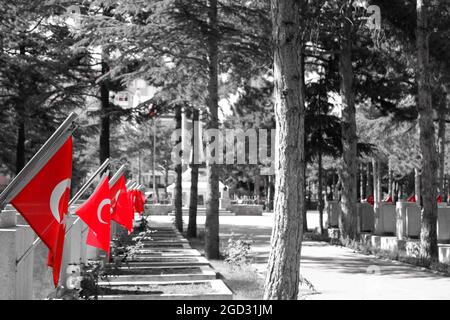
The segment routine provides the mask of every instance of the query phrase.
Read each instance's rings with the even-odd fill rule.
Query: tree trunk
[[[259,199],[259,198],[261,194],[260,190],[261,186],[261,179],[259,174],[259,170],[258,170],[254,179],[254,194],[255,198]]]
[[[198,136],[197,124],[199,120],[199,111],[194,109],[193,114],[193,118],[192,141],[192,162],[190,166],[191,168],[191,185],[190,189],[189,212],[189,219],[187,233],[188,238],[197,238],[197,226],[198,188],[199,167],[198,162],[199,155],[198,154],[199,150],[195,147],[197,146],[196,139],[198,141],[199,137]]]
[[[383,199],[382,186],[382,180],[381,171],[382,167],[381,162],[380,160],[377,160],[377,186],[376,184],[377,192],[377,202],[380,203],[381,203]]]
[[[25,100],[27,95],[22,78],[19,83],[19,87],[20,101],[17,106],[17,125],[18,123],[17,132],[16,155],[16,174],[20,173],[20,171],[24,168],[26,164],[25,149],[26,136],[25,129]],[[19,51],[22,58],[25,58],[26,52],[26,47],[22,43],[19,47]]]
[[[440,101],[439,112],[439,127],[438,131],[439,147],[439,184],[438,182],[439,189],[439,193],[444,199],[445,195],[445,161],[446,139],[445,137],[446,133],[446,129],[447,107],[446,105],[447,101],[447,97],[446,90],[444,90],[444,94],[442,98],[444,98]]]
[[[416,201],[418,205],[421,205],[422,198],[421,185],[421,176],[420,171],[419,169],[415,169],[415,193]]]
[[[183,215],[182,208],[183,210],[182,189],[182,163],[175,165],[176,179],[176,183],[174,192],[175,214],[175,225],[177,229],[181,232],[183,231]],[[181,107],[176,110],[176,130],[180,130],[182,125]],[[181,139],[177,143],[181,143]]]
[[[208,14],[209,33],[207,42],[208,46],[208,72],[209,76],[208,85],[208,113],[209,118],[207,124],[207,129],[219,129],[218,116],[218,103],[219,99],[218,88],[218,45],[219,41],[218,24],[218,0],[208,0],[209,9]],[[205,254],[208,259],[219,259],[220,255],[219,246],[219,198],[220,194],[219,189],[219,180],[217,164],[211,163],[207,160],[207,175],[208,187],[206,199],[205,245]],[[207,141],[209,144],[211,141]]]
[[[24,168],[25,164],[25,133],[25,128],[24,119],[19,119],[18,127],[18,131],[16,149],[16,174],[17,174]]]
[[[393,175],[392,164],[390,158],[388,161],[388,176],[389,174],[388,181],[389,184],[388,189],[388,193],[389,195],[392,199],[394,202],[395,194],[395,184]]]
[[[319,203],[318,207],[319,211],[319,219],[320,227],[319,225],[320,234],[324,236],[323,217],[324,206],[323,191],[323,171],[322,158],[322,154],[320,150],[319,149],[318,162],[318,201]]]
[[[165,196],[167,199],[168,195],[168,188],[167,190],[169,183],[169,169],[167,166],[165,169]]]
[[[357,199],[356,183],[357,177],[357,154],[356,115],[355,103],[353,89],[352,45],[352,25],[351,21],[352,9],[350,2],[346,1],[345,10],[345,16],[343,31],[341,36],[340,51],[340,61],[339,65],[341,81],[342,111],[342,137],[343,153],[342,186],[342,199],[341,201],[342,213],[339,220],[339,225],[342,238],[356,239],[357,235],[357,209],[356,205]]]
[[[419,117],[418,118],[420,137],[420,146],[422,158],[422,200],[423,204],[422,213],[421,240],[421,256],[424,258],[438,261],[437,228],[437,204],[436,200],[437,192],[437,176],[438,158],[436,150],[435,137],[435,133],[433,121],[433,111],[431,103],[431,91],[430,84],[431,82],[429,60],[429,29],[427,19],[430,0],[417,0],[417,63],[418,101],[417,105]]]
[[[366,199],[367,197],[367,177],[365,173],[367,171],[365,171],[366,169],[364,164],[361,164],[361,199]]]
[[[305,111],[303,91],[304,81],[304,72],[301,61],[303,47],[302,42],[301,11],[306,1],[292,0],[271,0],[273,28],[275,96],[275,107],[277,134],[277,147],[275,160],[276,176],[275,208],[274,213],[275,221],[272,234],[270,254],[264,294],[264,299],[297,299],[299,291],[302,230],[305,194],[304,179],[305,181],[304,124]]]
[[[332,191],[333,195],[332,200],[335,201],[339,201],[337,189],[336,172],[333,172],[332,179],[332,186],[333,184]]]
[[[106,159],[110,158],[110,118],[109,111],[110,113],[109,91],[108,80],[103,80],[100,84],[101,106],[101,118],[100,141],[100,163],[105,163]],[[109,71],[109,67],[107,63],[103,53],[102,63],[101,61],[102,69],[102,75],[106,75]]]
[[[274,195],[273,176],[269,175],[268,178],[268,210],[272,212],[274,208]]]
[[[308,232],[308,228],[307,217],[308,206],[310,203],[310,187],[309,189],[309,196],[308,196],[305,191],[305,204],[303,207],[303,213],[302,211],[303,217],[303,231],[304,233]],[[304,171],[304,177],[306,177],[306,173],[307,165],[305,162]],[[304,183],[304,190],[306,190],[307,186],[307,182],[305,178]]]
[[[373,186],[373,182],[371,174],[371,163],[369,162],[366,167],[367,172],[366,179],[367,181],[366,190],[367,188],[366,193],[367,197],[374,194]]]
[[[381,200],[381,194],[380,171],[380,163],[377,159],[373,158],[372,160],[373,176],[373,180],[374,192],[373,194],[375,203],[379,203]]]

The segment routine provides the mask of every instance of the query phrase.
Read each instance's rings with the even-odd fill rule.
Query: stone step
[[[146,249],[148,250],[143,249],[137,251],[137,255],[142,256],[164,257],[174,257],[187,256],[185,257],[194,256],[201,256],[201,254],[198,250],[192,249]]]
[[[192,249],[192,247],[188,244],[190,243],[178,242],[157,242],[159,243],[149,241],[143,244],[143,249],[164,249],[168,248],[177,249]]]
[[[177,258],[172,257],[164,261],[158,261],[157,258],[150,258],[145,260],[141,259],[141,261],[133,261],[124,263],[124,267],[141,267],[141,268],[158,266],[165,267],[180,266],[180,267],[184,266],[188,267],[193,266],[209,266],[210,264],[206,258],[202,257],[189,257],[189,259],[183,259],[183,261],[177,261]]]
[[[123,275],[116,275],[108,277],[107,281],[100,282],[99,285],[106,285],[109,283],[114,283],[119,282],[123,283],[144,282],[162,282],[185,281],[190,281],[213,280],[217,278],[216,272],[210,266],[188,267],[184,267],[176,266],[174,267],[155,267],[143,269],[144,268],[133,268],[121,267],[116,271],[127,273]],[[134,272],[137,274],[130,274]]]
[[[187,293],[166,293],[162,292],[145,294],[123,294],[117,293],[113,295],[100,295],[98,300],[232,300],[233,294],[229,288],[225,284],[222,280],[208,280],[206,281],[188,281],[154,282],[135,282],[131,283],[125,282],[109,283],[103,287],[110,289],[116,289],[116,288],[129,286],[133,288],[137,286],[141,288],[148,286],[160,285],[165,286],[176,286],[201,285],[207,285],[211,287],[208,292],[192,293],[191,294]]]
[[[171,238],[155,239],[156,238],[149,239],[140,240],[144,245],[149,243],[162,244],[169,244],[174,243],[172,244],[185,243],[189,243],[186,239],[179,237],[181,238]]]
[[[230,211],[226,210],[219,210],[219,216],[235,216],[236,214]],[[206,214],[206,209],[202,209],[197,211],[197,216],[205,216]],[[187,209],[183,209],[183,216],[189,216],[189,210]],[[167,215],[172,216],[174,216],[175,215],[175,211],[173,211]]]

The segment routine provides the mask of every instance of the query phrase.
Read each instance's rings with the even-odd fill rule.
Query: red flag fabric
[[[104,251],[109,255],[110,251],[110,239],[111,207],[109,180],[108,176],[105,176],[89,199],[75,211],[82,221],[84,221],[89,228],[91,236],[90,237],[88,232],[87,244],[91,246],[96,247]]]
[[[375,196],[371,195],[369,197],[368,195],[367,201],[370,205],[374,206],[374,197]]]
[[[145,198],[145,197],[141,191],[139,190],[134,190],[135,194],[134,196],[135,206],[135,211],[142,215],[144,214]]]
[[[119,179],[111,188],[110,195],[111,193],[111,202],[112,214],[111,219],[121,225],[127,229],[130,234],[133,230],[134,211],[130,201],[129,195],[127,193],[126,185],[124,176],[121,176]]]
[[[136,213],[135,205],[135,201],[136,195],[135,190],[131,190],[127,192],[129,193],[128,194],[129,202],[133,210],[133,216],[135,211]]]
[[[71,136],[64,144],[32,179],[11,202],[11,203],[22,215],[29,225],[48,248],[49,250],[48,266],[53,268],[53,279],[55,287],[58,285],[64,244],[65,232],[65,217],[68,213],[68,204],[70,196],[70,190],[72,174],[72,162],[73,142]]]
[[[416,196],[414,195],[413,195],[407,199],[407,202],[414,202],[415,204],[416,200]]]
[[[438,203],[442,203],[443,201],[443,199],[441,195],[438,195],[437,200]]]
[[[387,197],[384,201],[384,202],[389,203],[393,203],[393,200],[391,196],[387,196]]]

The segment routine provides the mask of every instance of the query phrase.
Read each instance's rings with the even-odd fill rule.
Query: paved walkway
[[[319,293],[314,295],[306,287],[302,288],[304,298],[317,300],[325,299],[450,299],[450,278],[433,272],[405,264],[396,262],[378,259],[374,257],[358,254],[349,249],[316,242],[304,242],[302,252],[301,275],[311,282]],[[263,277],[266,269],[267,260],[270,249],[270,240],[272,220],[271,215],[261,217],[220,217],[222,243],[226,245],[226,240],[233,235],[237,237],[247,237],[255,241],[252,248],[252,253],[255,260],[254,266]],[[151,217],[156,221],[170,221],[171,217]],[[204,217],[198,217],[199,230],[203,229]]]

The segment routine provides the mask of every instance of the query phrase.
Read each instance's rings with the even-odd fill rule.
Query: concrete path
[[[369,256],[358,254],[349,249],[316,242],[304,242],[302,252],[301,273],[315,288],[319,293],[314,295],[305,285],[302,289],[303,298],[316,300],[327,299],[347,299],[351,300],[380,299],[400,300],[409,299],[450,299],[450,278],[424,269],[397,262],[382,260]],[[261,217],[220,217],[221,228],[220,233],[223,245],[226,245],[226,241],[230,236],[247,238],[253,240],[252,253],[255,261],[254,266],[263,278],[266,267],[270,246],[271,227],[273,218],[269,215]],[[151,217],[155,221],[170,221],[171,217]],[[199,231],[204,228],[204,217],[198,217]]]

